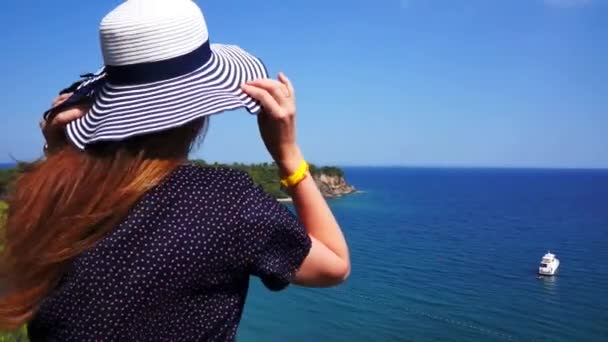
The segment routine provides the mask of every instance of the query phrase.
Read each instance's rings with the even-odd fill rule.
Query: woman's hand
[[[303,158],[296,142],[296,114],[295,91],[291,83],[284,74],[279,73],[278,80],[263,79],[250,82],[242,86],[242,90],[247,94],[260,102],[263,108],[263,112],[258,115],[258,124],[262,138],[268,151],[284,175],[292,174],[300,165]]]
[[[68,123],[81,117],[90,109],[90,105],[78,105],[69,108],[59,113],[49,122],[43,119],[40,123],[41,130],[45,138],[48,150],[53,150],[63,145],[66,141],[65,135],[63,129]],[[52,104],[52,108],[54,108],[61,104],[73,94],[70,93],[61,95],[55,98]]]

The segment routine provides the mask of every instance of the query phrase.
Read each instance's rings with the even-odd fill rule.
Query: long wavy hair
[[[1,249],[0,256],[0,330],[12,330],[31,320],[39,304],[57,285],[70,262],[83,252],[93,247],[116,227],[142,195],[158,184],[178,166],[186,161],[191,148],[207,127],[208,119],[204,118],[174,129],[117,142],[99,143],[82,152],[68,145],[44,159],[34,163],[18,177],[8,197],[9,208],[4,218],[0,218],[0,226],[5,221],[0,236]]]

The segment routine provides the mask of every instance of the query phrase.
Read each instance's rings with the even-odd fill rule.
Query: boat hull
[[[559,268],[560,263],[558,259],[554,259],[552,263],[547,265],[547,267],[539,267],[538,272],[540,275],[544,275],[551,276],[556,274]]]

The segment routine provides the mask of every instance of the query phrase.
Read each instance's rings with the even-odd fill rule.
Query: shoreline
[[[326,195],[323,196],[326,200],[337,199],[345,197],[351,195],[365,193],[365,191],[356,190],[354,191],[349,193],[337,195],[328,196]],[[292,203],[293,199],[290,197],[284,197],[282,198],[275,198],[278,202],[285,203]]]

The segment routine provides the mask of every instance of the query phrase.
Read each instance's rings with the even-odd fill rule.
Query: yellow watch
[[[309,169],[309,164],[304,160],[302,160],[301,164],[295,172],[290,175],[286,177],[281,179],[280,181],[283,187],[287,188],[294,187],[307,177]]]

